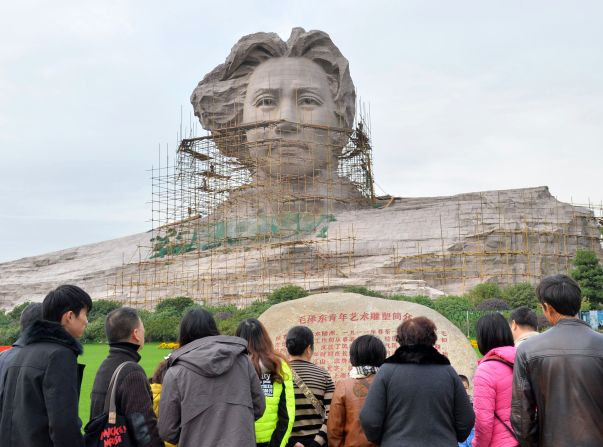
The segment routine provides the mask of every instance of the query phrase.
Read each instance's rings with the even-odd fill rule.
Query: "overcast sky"
[[[450,195],[463,192],[547,185],[558,199],[580,203],[602,200],[603,130],[603,2],[597,1],[337,1],[173,1],[34,1],[22,0],[0,2],[0,262],[149,230],[151,188],[148,169],[157,162],[159,145],[174,152],[182,105],[186,124],[192,111],[188,96],[204,74],[223,61],[239,37],[258,31],[278,32],[285,40],[294,26],[327,31],[350,62],[351,73],[359,95],[370,104],[377,192],[403,196]]]

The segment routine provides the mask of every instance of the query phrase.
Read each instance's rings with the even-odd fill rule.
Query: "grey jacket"
[[[449,360],[434,348],[429,346],[416,345],[399,347],[394,355],[388,358],[377,374],[371,386],[360,415],[361,425],[368,440],[382,447],[415,446],[446,447],[457,447],[457,443],[465,440],[471,431],[475,419],[473,410],[467,394],[458,375],[450,365]]]
[[[159,420],[158,425],[160,436],[165,440],[181,447],[193,446],[198,447],[255,447],[254,421],[261,417],[265,409],[265,400],[258,376],[247,355],[247,342],[239,337],[225,336],[210,336],[191,342],[174,352],[170,359],[170,366],[164,377],[159,408]]]
[[[573,446],[588,447],[601,446],[603,442],[603,335],[592,330],[588,324],[575,318],[561,319],[555,326],[544,333],[526,340],[517,349],[514,372],[511,421],[521,446],[558,447]]]

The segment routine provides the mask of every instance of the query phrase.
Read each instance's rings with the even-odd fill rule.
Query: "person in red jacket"
[[[477,337],[478,349],[484,356],[480,361],[474,377],[474,389],[473,400],[475,415],[475,433],[472,443],[473,447],[502,447],[518,445],[511,427],[510,419],[513,377],[513,366],[515,358],[515,350],[513,336],[507,320],[500,313],[493,313],[481,317],[477,323]]]

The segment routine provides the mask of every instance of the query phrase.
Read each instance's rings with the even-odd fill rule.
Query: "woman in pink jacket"
[[[475,435],[473,441],[473,447],[511,447],[519,445],[513,433],[510,421],[513,373],[513,367],[515,356],[514,340],[508,322],[500,313],[493,313],[481,317],[477,323],[477,337],[478,349],[484,356],[479,362],[474,379],[474,387]]]

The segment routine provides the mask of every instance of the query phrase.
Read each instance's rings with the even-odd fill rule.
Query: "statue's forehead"
[[[272,58],[267,60],[258,66],[251,75],[248,88],[253,89],[280,89],[288,87],[299,88],[314,88],[319,89],[328,85],[326,74],[320,66],[311,60],[304,58]]]

